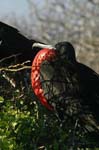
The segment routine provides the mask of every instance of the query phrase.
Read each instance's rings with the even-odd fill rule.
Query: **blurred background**
[[[31,39],[37,39],[43,42],[47,43],[54,44],[60,41],[70,41],[74,46],[76,50],[76,54],[79,60],[90,66],[96,71],[99,73],[99,34],[98,30],[99,26],[99,1],[97,0],[60,0],[49,0],[51,1],[45,0],[20,0],[1,0],[0,3],[0,21],[2,21],[17,28],[18,30],[26,36]]]

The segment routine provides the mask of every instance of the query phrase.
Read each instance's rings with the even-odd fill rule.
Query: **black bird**
[[[14,55],[15,55],[19,63],[20,62],[26,61],[28,60],[32,61],[36,54],[40,49],[35,47],[33,51],[32,45],[36,42],[38,41],[36,40],[32,40],[27,38],[23,35],[15,28],[8,25],[2,22],[0,22],[0,60],[7,57]]]
[[[1,60],[6,57],[8,57],[15,54],[19,62],[22,62],[28,60],[32,61],[39,52],[44,47],[49,49],[53,49],[56,53],[57,51],[56,57],[49,61],[47,59],[43,61],[40,67],[40,80],[42,84],[42,88],[44,92],[44,95],[46,99],[48,104],[52,105],[52,106],[55,112],[56,110],[58,115],[61,120],[66,120],[67,116],[74,118],[79,118],[80,122],[84,124],[85,128],[90,131],[97,130],[99,131],[99,117],[98,119],[99,113],[99,75],[94,71],[90,68],[81,63],[77,62],[75,55],[75,51],[73,47],[70,43],[66,42],[62,42],[58,43],[54,46],[55,47],[51,46],[44,45],[37,43],[39,41],[29,39],[24,36],[16,29],[4,23],[0,22],[0,60]],[[33,71],[32,73],[31,77],[33,75]]]
[[[40,100],[43,105],[49,109],[55,111],[59,119],[66,124],[67,124],[69,118],[73,118],[70,120],[75,120],[76,123],[77,119],[81,127],[82,124],[84,128],[84,129],[90,131],[88,132],[92,132],[94,131],[99,133],[99,75],[94,71],[90,68],[85,65],[80,63],[76,61],[75,51],[72,45],[68,42],[62,42],[58,43],[53,47],[48,46],[48,48],[44,49],[39,52],[34,59],[32,66],[31,79],[33,89],[35,93]]]

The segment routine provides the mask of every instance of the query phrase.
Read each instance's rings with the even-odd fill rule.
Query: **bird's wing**
[[[99,75],[94,71],[90,68],[80,63],[78,63],[78,72],[79,74],[81,87],[82,89],[81,88],[85,101],[83,102],[87,104],[88,102],[88,106],[89,104],[93,112],[95,112],[96,116],[97,114],[99,118]]]
[[[39,48],[34,48],[34,51],[32,48],[33,43],[38,42],[35,40],[31,40],[27,38],[23,35],[15,28],[8,25],[2,22],[0,22],[0,59],[2,59],[6,57],[8,57],[12,55],[14,55],[19,56],[19,60],[22,62],[26,60],[32,60],[35,55],[39,50]],[[20,56],[21,54],[21,58]]]
[[[79,63],[78,64],[78,68],[80,76],[80,78],[82,81],[82,83],[83,81],[85,85],[89,87],[85,87],[85,90],[87,88],[91,91],[89,92],[93,92],[89,94],[98,93],[95,95],[99,95],[99,74],[97,73],[93,70],[87,66],[83,64]]]
[[[5,58],[3,57],[8,57],[8,56],[16,54],[19,55],[17,54],[22,54],[24,50],[25,51],[31,49],[32,49],[32,43],[25,37],[21,34],[20,34],[18,30],[8,25],[1,22],[0,23],[0,59]]]

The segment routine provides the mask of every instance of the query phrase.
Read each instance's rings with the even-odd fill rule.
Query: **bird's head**
[[[55,45],[56,50],[58,51],[61,58],[66,60],[70,62],[74,62],[72,63],[76,62],[75,52],[74,48],[71,43],[67,42],[63,41],[65,42],[60,42]]]
[[[56,46],[48,45],[39,43],[35,43],[34,42],[33,47],[39,47],[43,49],[44,48],[52,49],[56,50],[59,54],[60,58],[66,60],[70,62],[75,63],[76,61],[75,51],[74,48],[71,43],[64,41],[65,42],[60,42],[56,44],[54,45]]]

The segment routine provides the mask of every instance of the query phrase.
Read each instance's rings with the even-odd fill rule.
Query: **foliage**
[[[33,93],[30,82],[30,71],[28,70],[20,70],[22,71],[14,72],[1,71],[0,78],[0,150],[18,150],[16,149],[23,150],[51,150],[49,149],[57,150],[76,149],[82,147],[82,148],[87,147],[85,146],[89,144],[87,142],[91,141],[91,143],[95,144],[92,137],[90,141],[90,136],[88,136],[79,132],[77,134],[74,130],[74,123],[72,124],[68,121],[69,122],[65,124],[65,127],[62,127],[62,126],[56,115],[52,112],[47,110],[41,105]],[[74,131],[76,135],[74,138]]]

